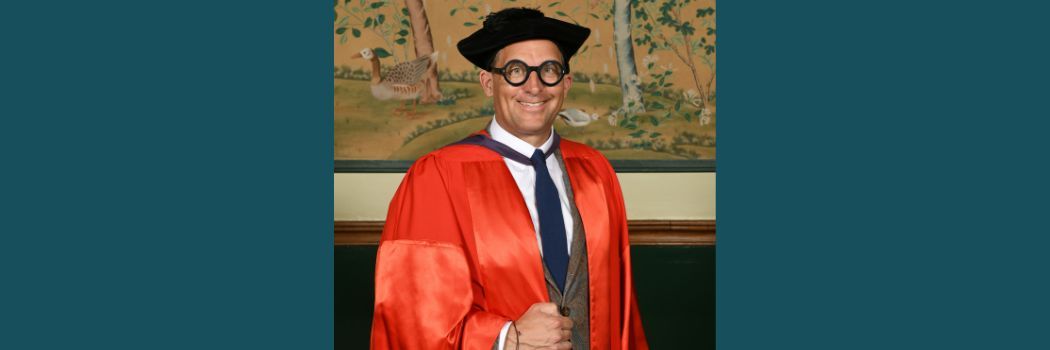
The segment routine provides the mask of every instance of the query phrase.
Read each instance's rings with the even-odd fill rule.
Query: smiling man
[[[648,349],[633,287],[625,208],[614,170],[600,153],[584,145],[559,138],[552,127],[572,84],[568,61],[588,37],[589,29],[543,16],[537,9],[511,8],[488,15],[482,28],[457,44],[461,54],[481,69],[479,80],[485,95],[493,98],[495,115],[486,129],[420,158],[408,171],[390,205],[377,257],[375,301],[371,345],[375,349]]]

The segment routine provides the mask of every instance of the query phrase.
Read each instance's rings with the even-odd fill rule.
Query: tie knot
[[[538,149],[536,149],[530,159],[533,165],[535,166],[539,164],[543,164],[545,167],[545,156],[542,150]]]

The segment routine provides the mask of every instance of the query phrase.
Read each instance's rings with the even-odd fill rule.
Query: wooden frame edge
[[[716,246],[716,220],[628,220],[628,227],[631,245],[691,246]],[[384,223],[383,221],[334,221],[334,244],[338,246],[353,245],[377,245],[381,235]]]

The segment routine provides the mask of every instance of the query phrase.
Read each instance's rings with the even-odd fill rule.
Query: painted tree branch
[[[408,12],[412,30],[416,57],[421,57],[432,54],[434,51],[429,23],[426,12],[421,0],[405,0],[405,4]],[[437,102],[441,97],[437,74],[437,62],[428,71],[425,78],[426,82],[426,90],[420,93],[420,102],[425,104]]]
[[[630,22],[631,14],[631,8],[628,0],[615,0],[613,9],[614,45],[622,95],[622,104],[620,111],[626,114],[646,111],[640,86],[641,82],[638,76],[631,33],[631,26]]]

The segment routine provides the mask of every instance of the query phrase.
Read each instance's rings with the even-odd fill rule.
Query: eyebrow
[[[509,62],[514,61],[516,60],[524,63],[527,65],[529,64],[523,60],[525,59],[517,58],[512,58],[503,62],[501,66],[497,66],[493,65],[495,67],[502,67],[506,66]],[[542,64],[546,62],[553,61],[558,63],[564,65],[563,61],[559,59],[548,59],[540,62],[539,64]]]

